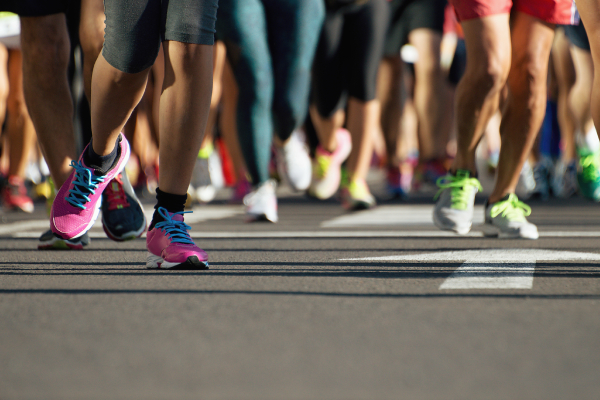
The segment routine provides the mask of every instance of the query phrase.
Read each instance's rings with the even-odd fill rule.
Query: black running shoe
[[[134,239],[139,237],[146,231],[146,220],[142,206],[135,194],[125,172],[123,172],[115,177],[107,186],[102,195],[102,220],[103,228],[108,237],[115,241],[124,241]]]

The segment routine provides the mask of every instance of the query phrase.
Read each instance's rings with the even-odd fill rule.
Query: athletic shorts
[[[172,41],[213,46],[218,0],[104,0],[106,21],[105,38],[102,53],[105,59],[114,67],[125,73],[137,73],[152,66],[158,54],[161,41]]]
[[[408,42],[408,36],[411,31],[420,28],[425,28],[442,33],[443,31],[445,9],[447,2],[446,0],[390,0],[390,24],[386,39],[384,54],[387,56],[397,55],[401,47]]]
[[[69,7],[70,3],[74,0],[1,0],[0,11],[9,11],[24,17],[46,16],[48,15],[60,13],[65,13]]]
[[[548,23],[554,24],[569,25],[577,23],[579,18],[575,5],[574,0],[450,0],[456,11],[459,20],[462,21],[498,14],[510,13],[512,10],[525,13]]]
[[[564,26],[565,34],[569,40],[571,44],[577,47],[587,51],[591,51],[590,45],[586,31],[584,27],[583,22],[579,21],[581,22],[577,25],[570,25]]]

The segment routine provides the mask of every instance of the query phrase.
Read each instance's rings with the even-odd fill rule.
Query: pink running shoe
[[[341,180],[341,165],[348,157],[352,149],[352,145],[350,133],[346,129],[340,128],[335,133],[337,144],[335,151],[331,153],[325,150],[319,145],[316,150],[313,169],[312,181],[308,191],[311,196],[324,200],[333,196],[339,188]]]
[[[199,270],[204,270],[208,269],[208,257],[205,251],[196,246],[189,235],[188,230],[192,228],[183,222],[183,214],[192,212],[183,212],[169,213],[164,207],[159,207],[158,212],[165,220],[157,223],[154,228],[147,232],[147,245],[148,253],[146,266],[147,268]]]
[[[96,176],[93,169],[85,165],[81,156],[78,162],[72,161],[71,165],[74,169],[57,194],[52,206],[50,218],[51,231],[62,238],[70,240],[81,236],[91,228],[99,214],[102,193],[111,180],[123,170],[130,155],[130,146],[122,133],[119,137],[117,159],[116,164],[106,175]],[[86,145],[82,155],[88,150]]]

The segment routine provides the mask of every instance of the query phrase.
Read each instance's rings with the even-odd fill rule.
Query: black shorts
[[[391,0],[390,5],[390,23],[385,45],[384,56],[393,56],[398,54],[402,46],[408,42],[409,33],[414,30],[420,28],[427,28],[442,33],[444,23],[445,9],[447,2],[446,0]]]
[[[78,0],[2,0],[0,7],[0,11],[7,11],[15,13],[22,17],[28,17],[45,16],[60,13],[66,13],[70,5],[74,1],[80,1]]]
[[[135,0],[104,0],[106,20],[105,40],[102,52],[103,56],[112,66],[126,73],[137,73],[152,66],[158,54],[161,42],[165,40],[213,46],[218,0]]]
[[[586,51],[590,51],[590,45],[587,34],[582,21],[580,21],[579,25],[565,25],[563,26],[565,33],[571,44]]]

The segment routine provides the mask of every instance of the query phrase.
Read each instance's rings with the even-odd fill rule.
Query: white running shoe
[[[490,237],[509,238],[538,239],[539,236],[537,228],[534,224],[529,223],[525,217],[531,215],[531,208],[524,203],[518,200],[518,197],[514,194],[508,194],[502,200],[495,203],[486,205],[485,216],[485,222],[482,228],[485,237]]]
[[[243,201],[246,207],[246,222],[259,221],[269,221],[275,223],[278,221],[277,205],[277,200],[275,192],[276,186],[276,182],[273,180],[268,180],[247,195],[245,196]]]
[[[449,173],[444,177],[438,179],[436,183],[440,189],[433,200],[437,200],[433,212],[433,221],[436,226],[443,230],[449,230],[462,235],[467,234],[471,229],[473,218],[475,197],[476,193],[482,189],[481,185],[478,179],[470,176],[470,172],[465,170],[458,170],[455,175]]]
[[[310,195],[322,200],[332,197],[339,190],[341,179],[341,165],[348,157],[352,149],[352,145],[350,132],[340,127],[335,133],[337,144],[336,149],[330,154],[319,145],[316,150],[315,155],[312,180],[309,190]]]
[[[305,141],[303,133],[299,130],[295,130],[291,135],[289,139],[284,143],[282,147],[275,146],[278,173],[281,178],[284,179],[291,188],[296,191],[302,191],[307,189],[311,182],[311,161]]]
[[[576,194],[578,189],[577,174],[577,164],[575,160],[565,164],[562,160],[557,162],[552,176],[551,183],[552,192],[555,197],[568,198]]]

